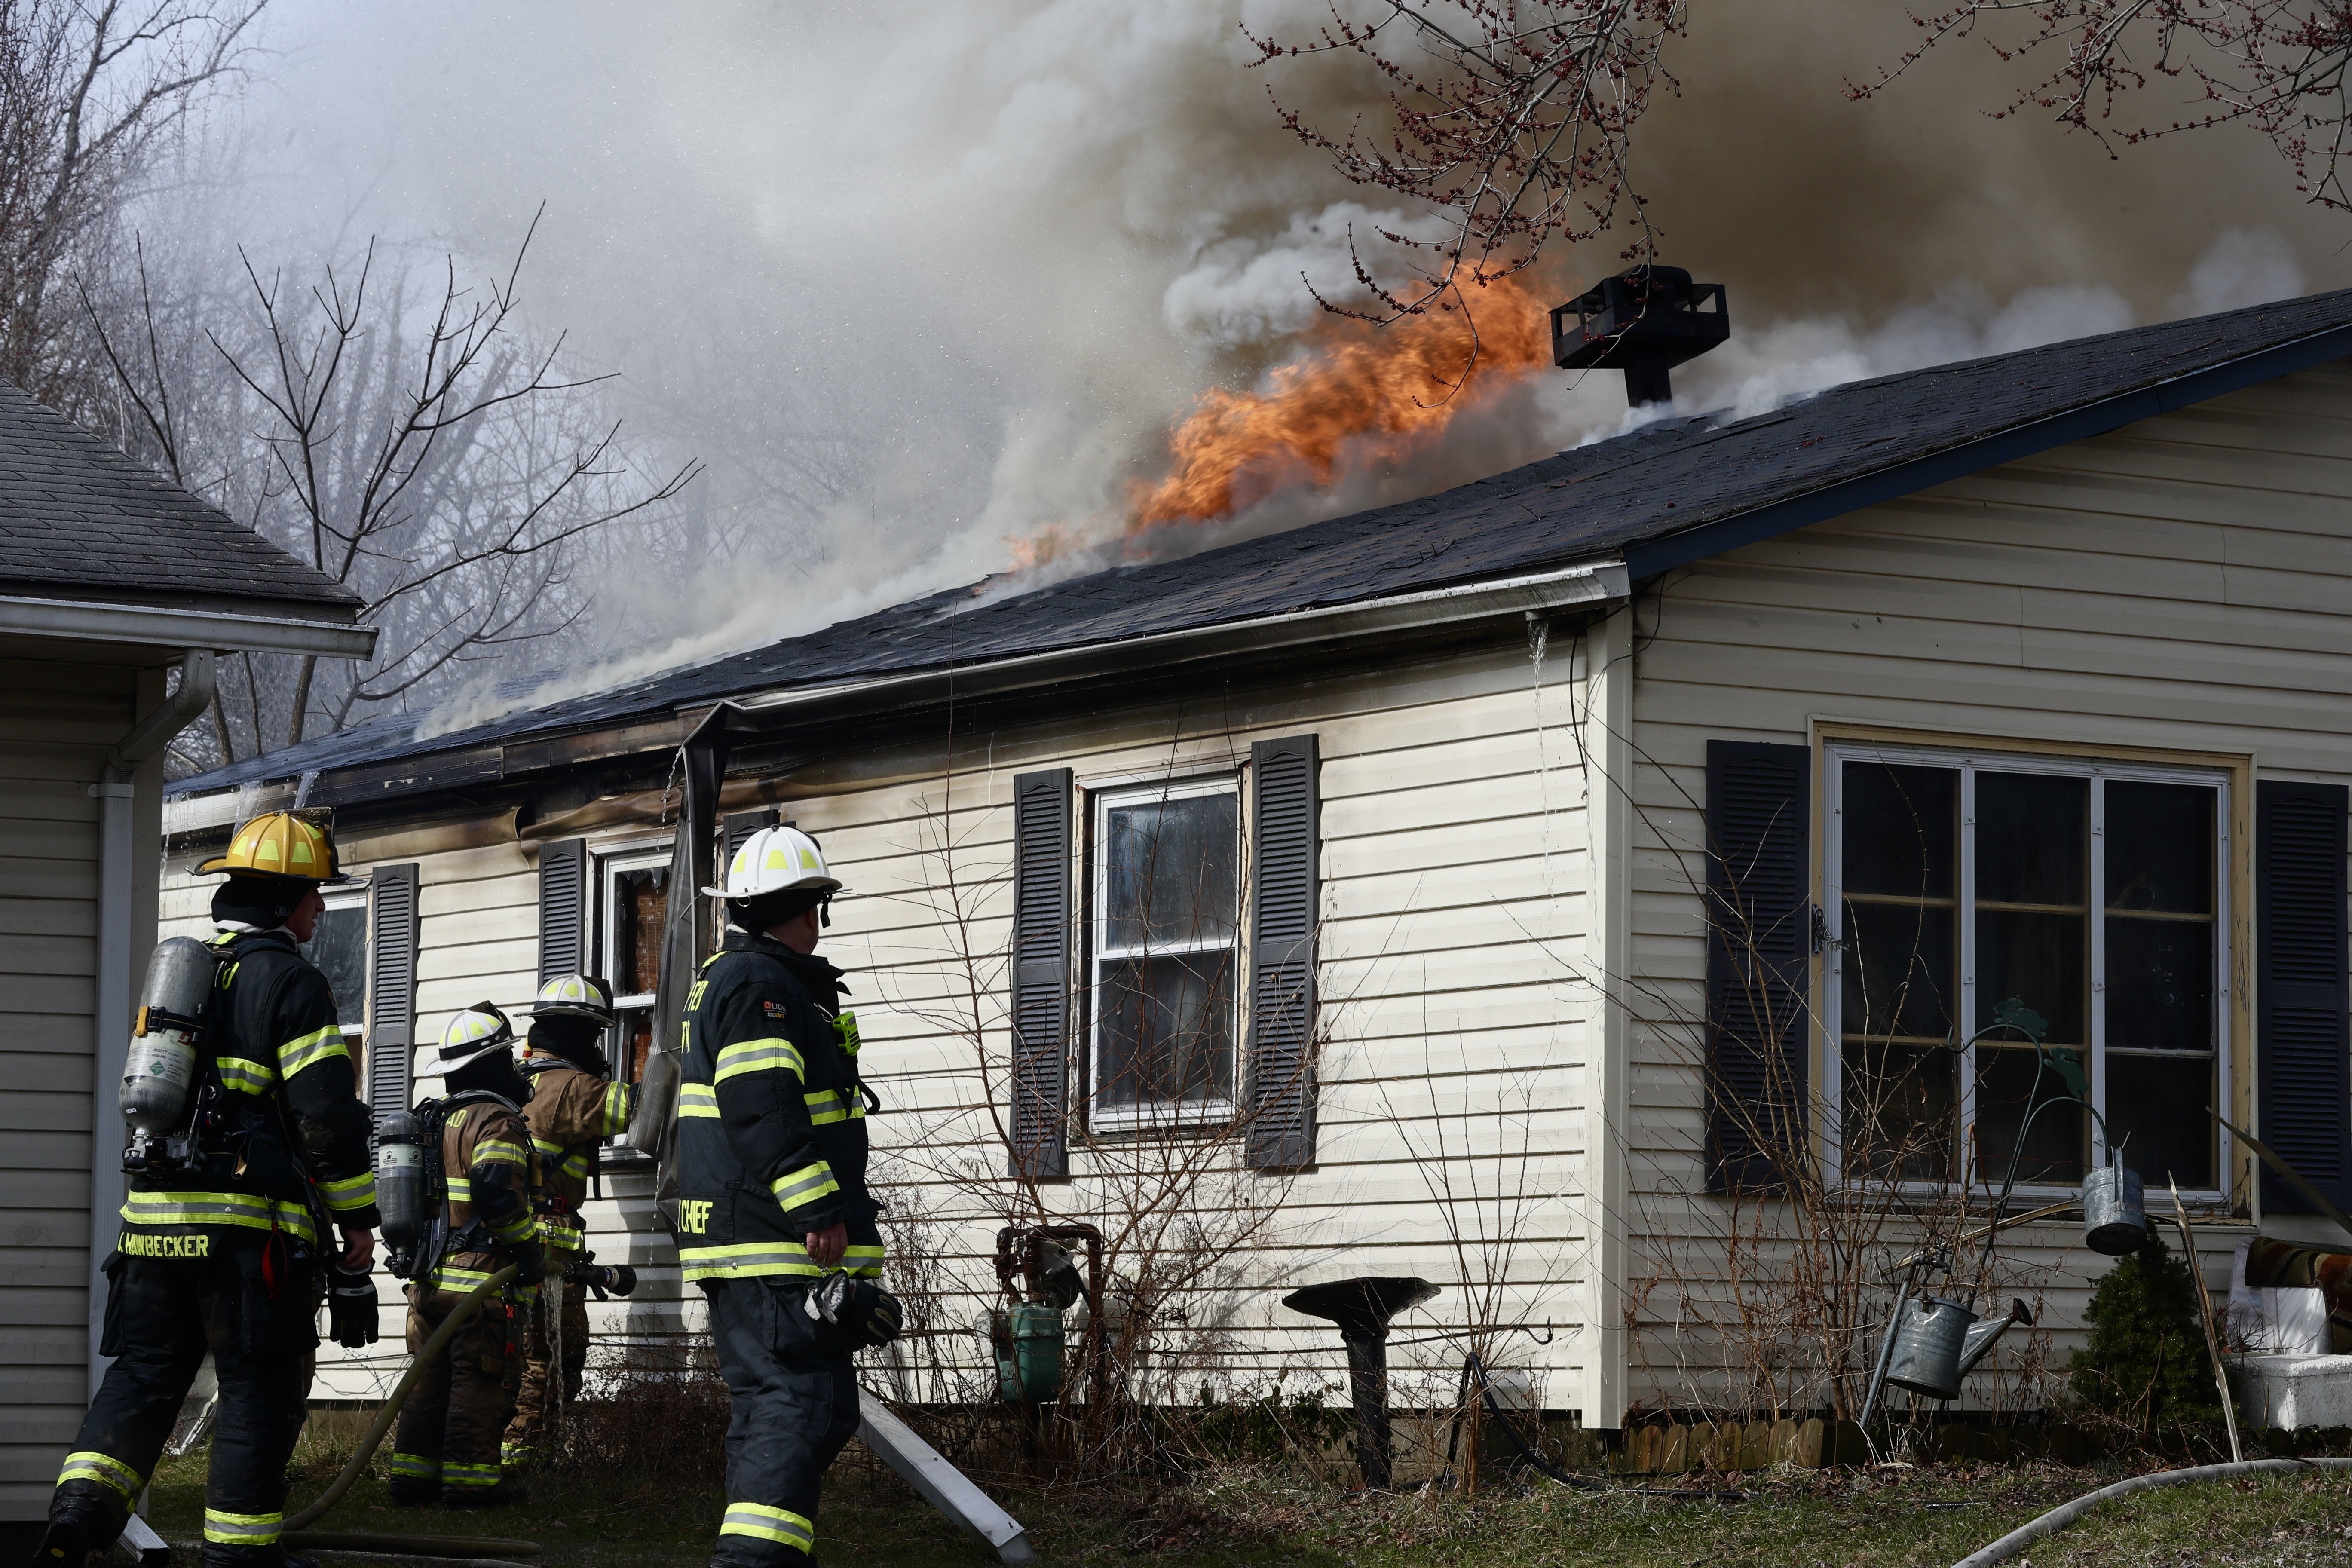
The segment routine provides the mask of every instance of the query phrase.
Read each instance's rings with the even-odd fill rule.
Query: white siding
[[[85,1406],[87,1375],[99,812],[86,789],[132,719],[138,672],[129,668],[0,659],[0,1064],[12,1091],[0,1099],[0,1403],[11,1418],[0,1443],[0,1519],[39,1519]]]
[[[2156,748],[2252,756],[2262,774],[2345,782],[2352,773],[2352,377],[2335,368],[2296,375],[1698,563],[1642,595],[1637,681],[1635,931],[1640,974],[1660,1016],[1688,1020],[1703,1012],[1702,821],[1708,739],[1809,743],[1819,725],[1841,721],[1916,731],[2010,738],[2071,748]],[[1675,1195],[1699,1186],[1704,1106],[1687,1029],[1637,1028],[1631,1167],[1654,1279],[1669,1236],[1713,1235],[1725,1211],[1717,1199],[1685,1207]],[[2107,1267],[2062,1225],[2042,1227],[2004,1248],[2044,1279],[2056,1362],[2075,1342],[2089,1285]],[[1652,1397],[1681,1399],[1710,1357],[1661,1321],[1642,1337]],[[2222,1282],[2235,1234],[2221,1226],[2200,1238],[2209,1278]],[[2234,1058],[2237,1087],[2249,1083],[2251,1043],[2241,1029]]]

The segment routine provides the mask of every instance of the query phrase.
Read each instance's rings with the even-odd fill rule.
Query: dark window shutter
[[[540,859],[540,978],[542,983],[556,975],[584,973],[587,848],[583,839],[549,843],[542,847]]]
[[[735,853],[754,832],[779,825],[779,812],[772,807],[760,810],[726,815],[722,819],[724,843],[723,857],[719,874],[723,879]]]
[[[1295,1169],[1313,1164],[1316,1150],[1315,972],[1319,804],[1317,737],[1309,733],[1252,744],[1251,967],[1247,1164],[1255,1169]]]
[[[1012,941],[1012,1174],[1040,1179],[1064,1178],[1068,1173],[1064,1127],[1066,1117],[1073,779],[1069,769],[1026,773],[1014,778],[1014,902]]]
[[[419,866],[408,863],[374,867],[371,871],[370,1015],[366,1050],[369,1102],[376,1117],[410,1108],[418,931]]]
[[[2340,1205],[2352,1205],[2352,1024],[2347,1023],[2347,789],[2340,785],[2263,780],[2256,785],[2256,880],[2259,1136],[2305,1180]],[[2313,1213],[2308,1202],[2266,1168],[2263,1174],[2263,1206],[2272,1212]]]
[[[1806,1157],[1811,752],[1803,746],[1711,741],[1707,744],[1708,923],[1707,984],[1708,1189],[1712,1192],[1769,1193],[1785,1190],[1788,1177]]]

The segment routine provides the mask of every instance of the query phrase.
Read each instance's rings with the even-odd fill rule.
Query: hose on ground
[[[1957,1563],[1953,1568],[1987,1568],[2009,1561],[2037,1541],[2074,1522],[2102,1503],[2147,1489],[2252,1475],[2305,1473],[2314,1468],[2352,1469],[2352,1458],[2319,1458],[2249,1460],[2143,1474],[2100,1489],[2048,1511]]]
[[[342,1500],[372,1460],[423,1373],[489,1296],[514,1279],[519,1270],[510,1264],[478,1285],[461,1300],[418,1352],[362,1439],[351,1459],[317,1499],[285,1520],[283,1529],[289,1546],[296,1532],[301,1532],[301,1546],[331,1550],[367,1550],[372,1543],[390,1551],[436,1558],[538,1555],[536,1542],[424,1536],[390,1536],[373,1532],[349,1535],[309,1531],[310,1526]]]

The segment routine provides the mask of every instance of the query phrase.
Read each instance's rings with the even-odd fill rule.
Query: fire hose
[[[2072,1524],[2101,1503],[2140,1491],[2183,1484],[2260,1474],[2298,1474],[2315,1468],[2352,1469],[2352,1458],[2315,1458],[2250,1460],[2143,1474],[2100,1489],[2049,1511],[1957,1563],[1953,1568],[1988,1568],[2011,1560],[2037,1541]]]
[[[285,1520],[283,1542],[288,1548],[407,1555],[445,1560],[455,1557],[476,1560],[539,1555],[540,1548],[533,1541],[312,1531],[307,1528],[339,1504],[369,1465],[424,1372],[487,1300],[516,1277],[517,1269],[510,1264],[472,1289],[452,1310],[417,1352],[369,1427],[350,1460],[317,1499]]]

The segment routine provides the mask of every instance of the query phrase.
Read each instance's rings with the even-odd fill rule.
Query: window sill
[[[1187,1137],[1228,1131],[1238,1118],[1238,1108],[1227,1100],[1171,1107],[1131,1108],[1092,1108],[1087,1121],[1087,1131],[1092,1135],[1129,1139],[1157,1134]]]

